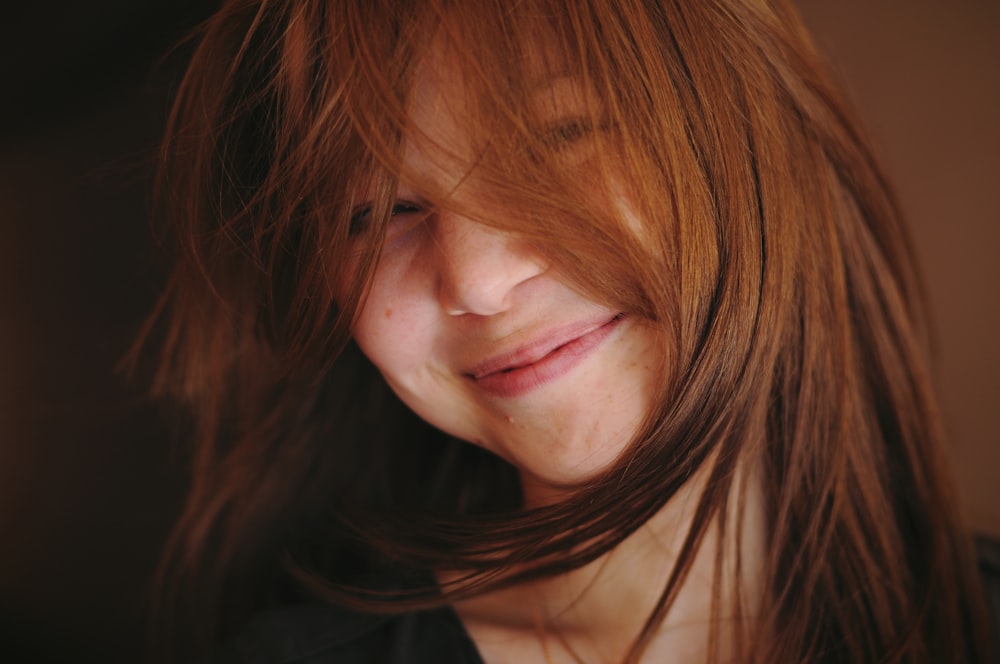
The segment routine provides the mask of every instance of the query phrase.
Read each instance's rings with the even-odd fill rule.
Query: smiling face
[[[422,182],[449,193],[454,206],[435,206],[417,184],[400,181],[383,250],[367,300],[353,331],[357,344],[397,394],[416,414],[443,431],[496,453],[520,469],[528,504],[544,501],[551,490],[586,479],[611,464],[634,437],[652,406],[663,360],[649,323],[581,295],[545,258],[517,236],[472,219],[504,214],[476,179],[476,154],[463,127],[463,87],[441,52],[434,52],[417,71],[409,119],[413,136],[403,150],[403,172],[420,173]],[[573,113],[570,89],[564,76],[541,86],[540,98],[556,101],[546,112],[563,140],[588,141]],[[353,226],[362,229],[368,210],[364,202],[354,214]]]

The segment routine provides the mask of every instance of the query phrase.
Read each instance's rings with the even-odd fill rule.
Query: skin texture
[[[403,171],[418,173],[437,189],[449,191],[462,212],[431,206],[414,183],[401,181],[384,249],[366,304],[354,329],[355,340],[400,398],[423,419],[456,437],[480,445],[514,464],[521,472],[528,505],[551,501],[562,486],[588,478],[610,464],[629,444],[651,407],[660,370],[653,331],[645,322],[585,298],[540,256],[516,237],[467,217],[504,214],[479,188],[474,168],[465,167],[477,158],[462,125],[463,87],[440,49],[434,49],[418,71],[409,116],[417,137],[404,147]],[[568,118],[576,102],[564,78],[541,85],[538,98],[554,122]],[[575,136],[568,155],[577,169],[588,137]]]

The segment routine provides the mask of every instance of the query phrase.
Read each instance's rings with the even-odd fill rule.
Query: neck
[[[573,656],[568,661],[602,662],[621,661],[651,615],[667,583],[689,529],[709,469],[704,468],[649,521],[609,553],[579,569],[557,576],[494,592],[456,604],[456,610],[489,662],[486,650],[520,636],[533,643],[548,635],[544,656],[532,658],[543,662],[559,652]],[[706,656],[713,616],[727,622],[741,613],[733,605],[737,597],[756,598],[760,594],[752,582],[760,577],[762,526],[758,484],[743,472],[727,508],[727,531],[720,539],[719,529],[711,523],[686,577],[645,652],[650,661],[696,661]],[[716,557],[722,546],[722,567],[716,575]],[[713,596],[721,603],[713,615]],[[744,619],[753,606],[747,604],[742,611]],[[736,560],[743,567],[739,578],[736,572]]]

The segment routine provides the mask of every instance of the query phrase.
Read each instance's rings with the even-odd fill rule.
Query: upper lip
[[[560,327],[549,329],[537,334],[533,334],[529,341],[520,345],[509,351],[502,352],[474,366],[464,373],[472,378],[478,380],[495,373],[526,367],[542,359],[559,348],[604,326],[619,316],[619,314],[603,314],[603,315]]]

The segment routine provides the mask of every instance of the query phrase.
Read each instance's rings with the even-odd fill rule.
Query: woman
[[[919,290],[893,198],[852,118],[829,83],[790,6],[780,0],[521,2],[244,0],[228,2],[205,27],[170,121],[162,190],[179,257],[160,311],[167,321],[159,387],[192,409],[195,446],[192,490],[163,567],[170,593],[205,581],[218,588],[194,623],[217,635],[245,629],[229,653],[284,650],[287,662],[307,653],[321,661],[841,662],[986,660],[981,602],[948,484],[926,366]],[[249,609],[301,600],[320,596],[337,609],[284,608],[242,628]]]

